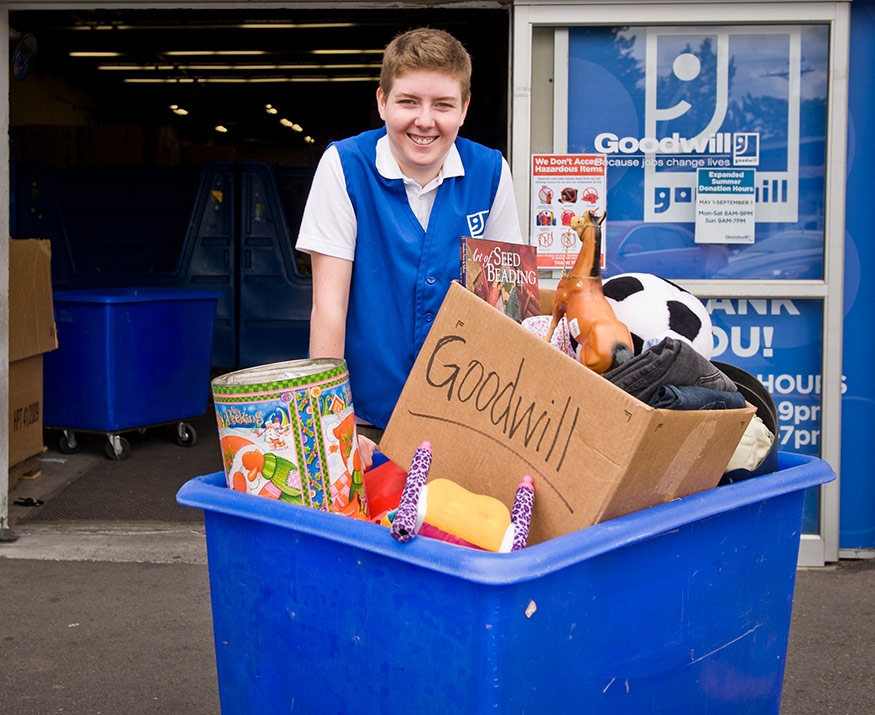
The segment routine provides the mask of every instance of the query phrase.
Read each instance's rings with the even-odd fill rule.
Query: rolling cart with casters
[[[60,291],[54,294],[54,309],[59,348],[44,357],[44,423],[47,429],[60,429],[59,451],[71,455],[81,449],[76,432],[106,434],[105,454],[110,460],[123,460],[131,454],[131,444],[122,433],[175,424],[177,444],[189,448],[197,442],[197,430],[187,421],[203,415],[208,407],[212,343],[216,309],[221,293],[150,287]]]
[[[107,441],[104,448],[106,457],[113,460],[120,460],[125,459],[131,454],[131,444],[121,433],[106,433]],[[181,421],[176,424],[176,440],[179,445],[185,447],[193,447],[197,442],[197,432],[194,426],[187,422]],[[76,438],[76,430],[64,428],[58,442],[58,449],[63,454],[75,454],[81,451],[81,445]],[[142,435],[147,431],[147,427],[141,427],[136,430]],[[150,427],[160,426],[162,425],[150,425]]]

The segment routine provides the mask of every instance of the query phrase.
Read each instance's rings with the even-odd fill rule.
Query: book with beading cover
[[[540,314],[540,299],[537,262],[537,246],[520,244],[463,236],[460,241],[460,281],[463,286],[519,323],[529,317]]]

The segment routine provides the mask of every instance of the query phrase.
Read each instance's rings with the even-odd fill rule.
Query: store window
[[[515,47],[514,173],[529,175],[531,155],[601,155],[606,161],[603,276],[634,272],[653,273],[675,281],[695,294],[707,305],[714,327],[714,359],[740,367],[758,377],[776,401],[779,449],[839,461],[841,375],[840,354],[844,184],[828,167],[845,157],[842,75],[848,62],[835,48],[846,46],[847,14],[841,4],[797,7],[778,16],[767,5],[750,5],[742,21],[737,6],[708,3],[694,7],[655,2],[631,7],[619,5],[548,6],[532,2],[517,7],[515,34],[531,44]],[[806,494],[804,529],[816,546],[800,563],[816,563],[837,558],[837,513],[834,486]],[[539,210],[537,193],[517,187],[529,221]],[[520,100],[520,89],[528,82],[532,93]],[[541,274],[558,280],[559,270]]]
[[[656,263],[663,277],[695,279],[822,279],[824,242],[823,212],[829,27],[823,24],[785,27],[583,27],[569,29],[568,152],[573,153],[603,153],[608,161],[608,209],[611,220],[606,231],[608,274],[625,272]],[[698,204],[696,188],[701,172],[731,183],[742,172],[752,177],[752,201],[733,201],[731,193],[715,210]],[[753,211],[751,227],[738,214]],[[633,223],[611,234],[616,221]]]
[[[568,153],[607,155],[608,221],[605,232],[606,276],[642,271],[673,279],[822,279],[824,246],[824,186],[829,27],[823,24],[751,28],[746,26],[676,27],[611,26],[570,28],[568,63]],[[756,374],[775,399],[779,417],[779,445],[782,450],[820,456],[820,384],[822,305],[817,301],[708,299],[715,335],[715,357]],[[723,199],[702,206],[696,188],[713,176],[733,189],[740,174],[748,176],[753,187],[748,196],[719,192]],[[819,520],[818,499],[810,498],[806,510],[806,530],[817,533]],[[753,213],[752,221],[744,222],[743,212]]]

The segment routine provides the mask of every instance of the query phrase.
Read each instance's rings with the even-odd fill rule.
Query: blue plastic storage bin
[[[779,713],[792,606],[804,489],[834,479],[831,468],[820,459],[781,453],[778,472],[678,499],[509,554],[479,552],[420,537],[407,544],[396,543],[385,527],[228,490],[221,472],[188,481],[177,494],[179,504],[204,509],[220,699],[225,713],[521,713],[702,714]]]
[[[59,348],[44,355],[44,424],[50,427],[111,433],[177,421],[202,415],[208,406],[212,339],[218,293],[157,288],[120,288],[116,289],[59,291],[54,293],[54,311]]]

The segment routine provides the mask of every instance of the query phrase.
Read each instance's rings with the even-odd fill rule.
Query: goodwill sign
[[[822,203],[822,185],[810,180],[813,171],[822,175],[822,155],[807,158],[805,149],[822,136],[823,88],[828,67],[828,31],[822,26],[756,26],[670,27],[574,27],[569,34],[569,86],[568,151],[605,154],[608,166],[608,200],[613,218],[653,222],[696,223],[698,171],[703,170],[749,170],[754,181],[751,190],[757,223],[796,223],[806,199]]]

